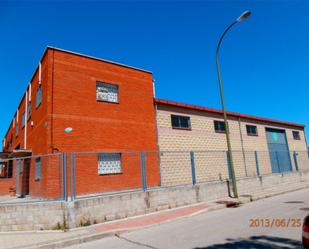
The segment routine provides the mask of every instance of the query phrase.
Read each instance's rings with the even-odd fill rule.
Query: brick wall
[[[121,164],[123,170],[121,174],[98,175],[98,158],[96,154],[91,155],[77,155],[76,160],[77,195],[82,194],[131,188],[140,187],[141,183],[139,154],[125,154],[132,151],[157,151],[155,112],[153,101],[153,86],[151,73],[106,62],[57,50],[50,51],[53,62],[53,84],[52,146],[59,151],[74,152],[123,152]],[[97,81],[118,85],[118,97],[119,103],[111,103],[96,100],[96,85]],[[156,187],[160,182],[158,159],[154,157],[147,161],[148,171],[153,173],[148,175],[148,182]],[[65,127],[72,127],[73,131],[69,133],[64,132]]]
[[[99,152],[114,151],[118,152],[129,151],[157,151],[157,138],[156,133],[155,110],[153,102],[153,89],[152,74],[145,71],[56,49],[47,48],[41,60],[42,68],[42,103],[37,109],[35,106],[36,92],[39,82],[39,72],[37,68],[31,80],[31,90],[32,112],[31,118],[27,123],[27,144],[26,149],[30,149],[34,155],[58,152],[75,152],[86,151]],[[124,161],[124,169],[123,174],[100,177],[97,171],[98,165],[95,159],[91,164],[79,162],[76,173],[78,178],[82,183],[80,190],[81,195],[90,192],[116,188],[129,188],[140,182],[140,161]],[[31,159],[30,178],[30,195],[37,197],[55,197],[54,189],[58,188],[59,176],[54,166],[48,164],[42,165],[42,176],[40,180],[35,180],[35,162]],[[25,94],[18,108],[19,133],[16,137],[15,128],[12,122],[5,139],[7,144],[13,133],[13,142],[5,150],[10,152],[18,146],[24,150],[24,128],[22,128],[22,115],[25,109]],[[119,103],[98,102],[96,98],[96,81],[119,85]],[[160,183],[158,157],[154,157],[148,160],[148,183],[155,186]],[[64,133],[67,127],[73,127],[72,133]],[[30,92],[29,85],[26,91]],[[69,178],[70,169],[67,169]],[[91,183],[93,187],[89,189]]]

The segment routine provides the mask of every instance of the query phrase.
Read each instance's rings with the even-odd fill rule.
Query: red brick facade
[[[81,152],[85,151],[98,152],[115,151],[119,152],[130,151],[157,151],[157,141],[155,111],[153,100],[153,89],[152,74],[145,71],[90,57],[52,48],[47,48],[41,60],[41,69],[42,104],[36,109],[36,92],[39,85],[39,69],[37,69],[31,81],[31,91],[32,113],[27,123],[27,145],[24,144],[24,128],[22,128],[22,115],[25,109],[25,94],[18,108],[18,116],[19,133],[16,137],[16,118],[11,124],[5,138],[6,145],[3,150],[9,152],[18,147],[32,151],[32,155],[47,154],[62,152]],[[130,156],[122,155],[122,174],[98,176],[97,155],[93,155],[91,159],[81,156],[76,164],[76,172],[77,194],[86,194],[98,191],[113,190],[120,188],[129,188],[140,187],[141,183],[140,170],[140,160],[138,156]],[[30,195],[41,197],[53,197],[59,195],[57,179],[61,175],[56,168],[55,158],[43,161],[41,167],[41,180],[35,180],[35,159],[31,159],[30,174]],[[98,101],[96,97],[96,85],[97,81],[118,85],[118,103],[113,103]],[[157,157],[147,160],[147,168],[151,173],[147,180],[149,184],[155,186],[159,184],[159,167]],[[72,127],[72,132],[68,133],[64,131],[66,127]],[[27,88],[29,98],[30,88]],[[13,135],[13,142],[9,141]],[[0,178],[0,189],[2,183]]]

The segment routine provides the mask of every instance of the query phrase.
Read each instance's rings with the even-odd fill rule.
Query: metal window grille
[[[216,132],[225,132],[226,128],[225,130],[225,123],[223,121],[219,121],[215,120],[214,123],[214,127]]]
[[[118,103],[118,86],[116,85],[106,83],[98,82],[97,81],[96,88],[96,94],[97,100],[101,101],[105,101],[109,102]]]
[[[121,162],[121,154],[119,153],[99,153],[98,156],[98,174],[100,175],[113,174],[122,173]]]
[[[171,115],[171,119],[172,127],[175,128],[190,129],[191,127],[190,117],[184,116]]]
[[[41,85],[37,88],[36,95],[36,107],[37,109],[40,105],[42,100],[42,89]]]
[[[300,135],[299,131],[294,131],[292,132],[293,134],[293,138],[296,140],[300,140]]]
[[[40,180],[41,178],[41,158],[36,158],[35,163],[35,180]]]
[[[246,126],[247,134],[250,135],[257,135],[257,126],[249,125]]]

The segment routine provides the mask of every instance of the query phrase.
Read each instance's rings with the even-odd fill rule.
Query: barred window
[[[225,127],[225,123],[222,121],[216,121],[215,119],[214,124],[215,132],[220,133],[225,133],[226,129]]]
[[[258,135],[257,130],[257,126],[250,125],[246,125],[247,135],[250,136],[256,136]]]
[[[98,101],[105,101],[107,102],[118,103],[118,87],[117,85],[100,82],[97,82],[96,85],[96,97]]]
[[[293,132],[293,136],[294,140],[300,140],[300,132],[298,131],[293,131],[292,134]]]
[[[119,153],[99,153],[98,156],[98,174],[100,175],[113,174],[122,173],[121,162],[121,154]]]
[[[35,180],[40,180],[41,178],[41,158],[39,157],[40,158],[36,158],[35,161]]]
[[[40,105],[42,100],[42,87],[41,85],[37,88],[36,95],[36,107],[37,109]]]
[[[191,126],[190,117],[184,116],[171,115],[171,121],[173,130],[174,129],[185,129],[190,130],[191,128]]]

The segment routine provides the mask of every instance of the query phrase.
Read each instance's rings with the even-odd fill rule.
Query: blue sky
[[[0,104],[0,139],[4,136],[32,74],[46,46],[50,45],[146,69],[152,71],[156,82],[156,97],[216,108],[220,108],[220,102],[215,63],[215,50],[218,39],[224,28],[248,8],[253,14],[248,20],[237,25],[228,35],[222,45],[220,60],[226,99],[227,110],[309,125],[308,93],[309,89],[309,1],[276,1],[222,1],[175,1],[165,2],[146,1],[88,2],[68,1],[64,2],[58,1],[51,2],[45,1],[0,1],[0,89],[1,93]]]

